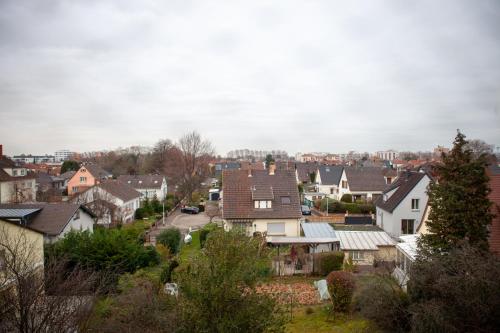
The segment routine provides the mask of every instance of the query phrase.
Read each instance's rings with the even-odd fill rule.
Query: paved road
[[[183,235],[187,233],[190,227],[194,230],[198,229],[209,223],[210,218],[203,212],[196,214],[189,214],[181,213],[179,208],[166,218],[165,219],[165,225],[162,224],[162,219],[158,220],[156,224],[158,226],[149,232],[150,239],[150,243],[155,244],[156,236],[161,233],[164,229],[175,227],[179,229]]]

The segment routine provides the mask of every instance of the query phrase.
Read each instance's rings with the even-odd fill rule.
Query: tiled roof
[[[383,200],[383,196],[377,199],[376,203],[375,201],[376,206],[388,212],[392,213],[399,204],[411,191],[420,181],[420,180],[426,176],[426,174],[421,172],[416,172],[408,171],[402,173],[397,180],[388,187],[386,189],[383,193],[387,193],[395,189],[397,190],[385,201]]]
[[[49,235],[59,235],[64,229],[80,206],[79,204],[61,203],[38,203],[34,204],[0,204],[0,209],[6,209],[19,210],[19,212],[24,212],[31,209],[40,209],[39,213],[36,213],[29,219],[28,226],[33,229]]]
[[[29,171],[26,172],[26,175],[22,176],[17,176],[15,177],[11,176],[6,172],[2,169],[18,169],[22,167],[17,166],[15,162],[5,156],[0,156],[0,182],[3,181],[19,181],[28,179],[32,179],[37,178],[35,174]]]
[[[309,174],[311,173],[315,173],[318,167],[316,164],[308,163],[296,163],[296,168],[298,175],[298,177],[299,181],[304,182],[309,182],[310,178]]]
[[[122,175],[118,177],[118,181],[120,181],[129,185],[136,189],[160,189],[164,178],[164,176],[160,175]]]
[[[294,172],[290,170],[276,170],[274,175],[269,175],[266,170],[254,170],[249,178],[249,172],[245,170],[227,170],[223,172],[223,218],[228,219],[239,219],[290,218],[297,219],[302,216],[300,206],[299,195]],[[254,187],[259,189],[264,188],[272,189],[272,208],[260,209],[255,209],[252,197],[252,190]],[[282,197],[290,197],[290,204],[282,203]]]
[[[16,163],[10,159],[5,156],[1,155],[3,156],[0,156],[0,168],[14,168],[16,167]]]
[[[343,166],[325,166],[323,165],[318,167],[319,173],[320,173],[321,183],[323,185],[338,185],[341,179],[344,168]]]
[[[387,187],[386,182],[384,178],[384,169],[376,167],[346,167],[345,170],[348,183],[350,191],[382,191]]]
[[[384,231],[343,231],[335,230],[337,237],[340,241],[340,246],[341,250],[378,250],[380,246],[395,246],[396,242]]]
[[[112,195],[126,202],[132,200],[136,198],[140,198],[141,193],[136,190],[131,186],[122,182],[115,180],[108,180],[96,186],[102,189]]]
[[[113,176],[109,172],[103,169],[97,165],[93,164],[90,164],[82,166],[85,167],[87,171],[91,173],[94,178],[99,179],[107,178]]]
[[[66,171],[66,172],[61,174],[59,177],[65,180],[68,180],[72,178],[76,172],[77,171]]]

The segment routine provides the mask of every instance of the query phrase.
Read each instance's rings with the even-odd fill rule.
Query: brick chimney
[[[248,170],[248,177],[252,177],[252,170],[250,167]]]
[[[269,166],[269,175],[275,175],[276,165],[273,163],[272,162]]]
[[[3,146],[4,145],[0,144],[0,157],[4,156],[3,155]]]

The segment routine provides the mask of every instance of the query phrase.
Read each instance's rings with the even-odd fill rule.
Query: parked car
[[[192,214],[198,214],[199,212],[199,208],[197,207],[188,206],[186,207],[181,208],[181,212],[183,213]]]
[[[311,212],[310,208],[306,205],[302,205],[301,207],[302,215],[311,215]]]

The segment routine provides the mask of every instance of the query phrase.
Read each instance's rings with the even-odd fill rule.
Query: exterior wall
[[[7,243],[11,243],[15,244],[21,241],[26,241],[26,245],[32,246],[28,257],[30,266],[34,269],[39,267],[43,267],[44,255],[44,241],[43,234],[34,231],[23,227],[18,226],[14,224],[0,220],[0,237],[4,238],[5,236],[7,239]],[[0,246],[0,251],[2,250],[2,246]]]
[[[90,172],[89,173],[85,166],[82,166],[74,175],[68,182],[68,195],[70,196],[76,193],[81,193],[86,189],[95,185],[99,183]],[[85,182],[80,181],[81,176],[86,178]],[[79,189],[75,191],[75,188]]]
[[[491,192],[489,197],[493,204],[491,208],[493,214],[495,215],[490,226],[490,230],[489,243],[491,252],[495,253],[496,255],[500,256],[500,174],[492,175],[490,173],[490,182]]]
[[[340,200],[344,194],[351,194],[351,192],[349,188],[349,183],[347,181],[347,177],[345,171],[346,170],[343,170],[340,182],[339,181],[338,188],[339,186],[338,200]],[[343,181],[347,182],[347,188],[342,188],[342,181]]]
[[[255,231],[263,233],[267,231],[267,227],[268,223],[285,223],[285,234],[279,234],[281,235],[273,234],[268,234],[268,236],[278,236],[295,237],[300,236],[300,219],[258,219],[251,222],[252,223],[248,223],[245,229],[247,235],[251,236]],[[225,228],[227,231],[233,229],[238,222],[233,223],[231,220],[225,220]]]
[[[139,197],[134,199],[123,203],[120,207],[119,219],[121,216],[122,223],[128,223],[133,221],[134,219],[135,210],[139,208],[140,206],[140,201]]]
[[[382,261],[396,261],[396,246],[382,246],[377,250],[358,250],[364,253],[364,258],[361,260],[353,260],[353,263],[359,265],[373,265],[375,260]],[[344,254],[345,254],[344,259],[345,261],[348,260],[351,251],[343,250]]]
[[[425,208],[427,206],[428,196],[426,192],[430,180],[426,175],[400,203],[394,210],[392,213],[388,212],[377,207],[376,224],[393,237],[397,238],[402,235],[401,230],[401,219],[414,219],[414,232],[416,232],[418,225],[422,219]],[[418,210],[411,210],[411,199],[420,199]]]
[[[36,201],[36,179],[22,179],[17,181],[12,181],[0,182],[0,203],[11,203],[15,201],[15,188],[17,187],[18,191],[22,191],[21,192],[23,196],[22,202],[31,201]]]

